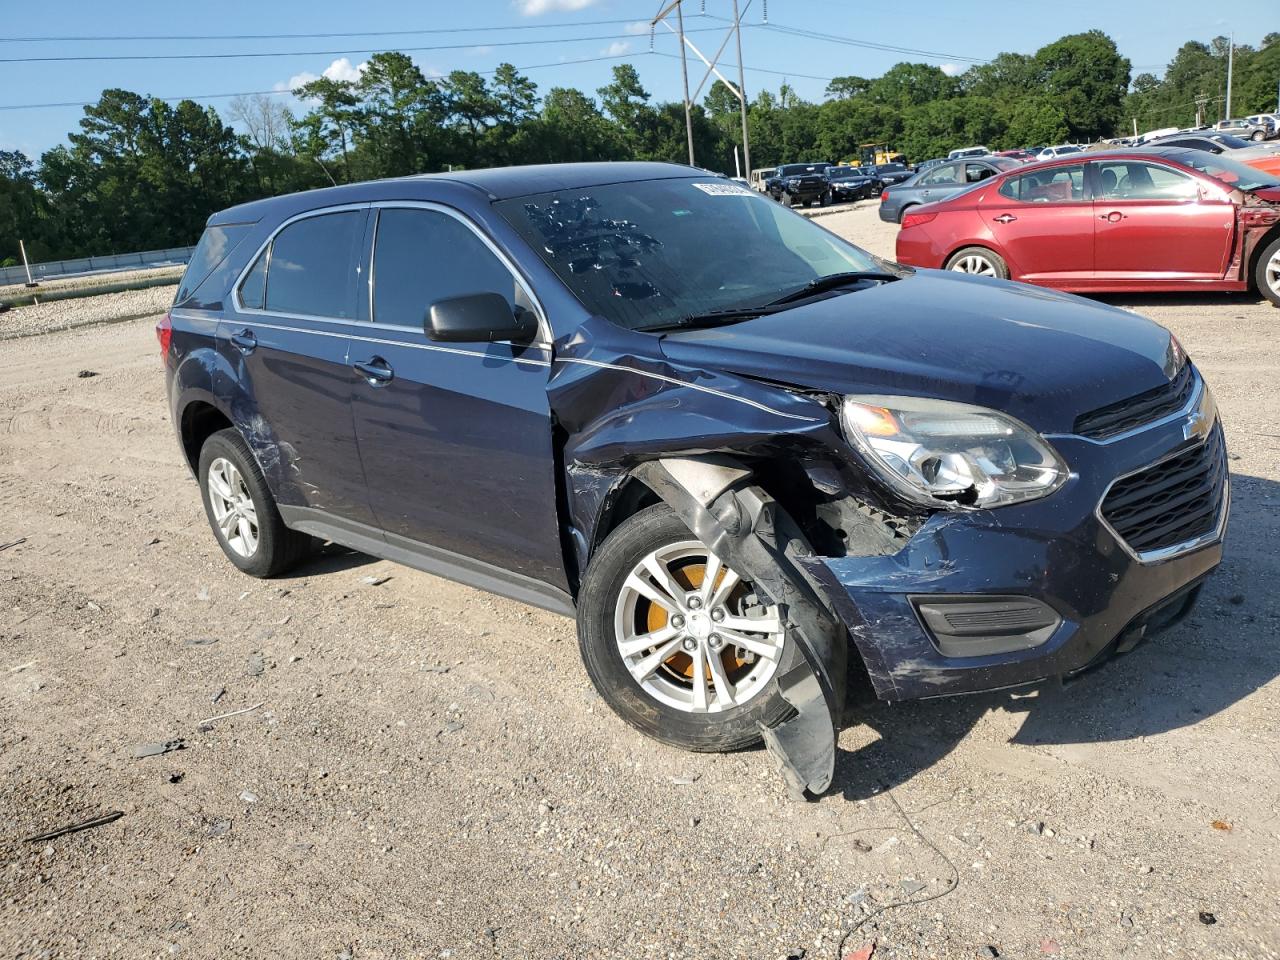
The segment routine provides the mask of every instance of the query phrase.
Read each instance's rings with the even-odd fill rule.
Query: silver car
[[[1022,166],[1021,162],[1011,158],[987,155],[942,163],[926,171],[921,171],[905,182],[885,188],[881,195],[879,216],[882,221],[900,224],[904,215],[913,207],[945,199],[966,190],[992,176]]]

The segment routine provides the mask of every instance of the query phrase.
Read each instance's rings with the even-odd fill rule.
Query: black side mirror
[[[538,330],[535,315],[530,311],[517,307],[513,309],[505,297],[496,293],[477,293],[437,301],[428,308],[424,326],[430,340],[452,342],[489,342],[498,341],[529,342],[535,338]]]

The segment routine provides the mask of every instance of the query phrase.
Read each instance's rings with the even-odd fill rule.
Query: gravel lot
[[[171,434],[150,318],[0,343],[0,755],[0,957],[543,958],[833,958],[874,942],[874,957],[1274,958],[1280,955],[1280,601],[1274,545],[1280,535],[1279,311],[1243,296],[1124,300],[1176,331],[1216,388],[1233,453],[1234,504],[1228,558],[1192,620],[1068,688],[888,706],[857,697],[841,740],[836,789],[814,805],[792,804],[762,750],[727,756],[690,756],[643,739],[615,719],[588,687],[570,621],[337,549],[291,577],[265,583],[240,576],[219,554]],[[818,221],[888,256],[894,233],[868,206]],[[36,844],[23,838],[115,810],[125,816],[107,825]],[[138,759],[135,747],[181,738],[185,749]],[[201,727],[204,718],[251,709]]]
[[[172,283],[135,290],[127,290],[69,299],[56,300],[12,308],[0,314],[0,340],[29,336],[105,322],[117,322],[156,314],[166,310],[174,298],[175,288],[182,271],[181,267],[126,272],[45,282],[33,291],[19,286],[0,287],[0,301],[17,297],[47,294],[75,289],[90,289],[104,285],[170,278]]]

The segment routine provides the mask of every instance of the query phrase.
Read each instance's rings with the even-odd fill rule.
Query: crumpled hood
[[[1005,411],[1043,432],[1069,432],[1078,415],[1167,383],[1174,364],[1169,333],[1155,323],[1124,310],[1040,288],[933,270],[918,270],[913,276],[731,325],[669,333],[661,339],[661,350],[672,363],[722,371],[833,393],[873,393],[925,396],[976,404]]]

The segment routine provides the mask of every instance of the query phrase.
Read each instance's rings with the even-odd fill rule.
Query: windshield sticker
[[[708,183],[696,182],[690,185],[708,195],[717,196],[757,196],[756,192],[737,184],[731,183]]]

